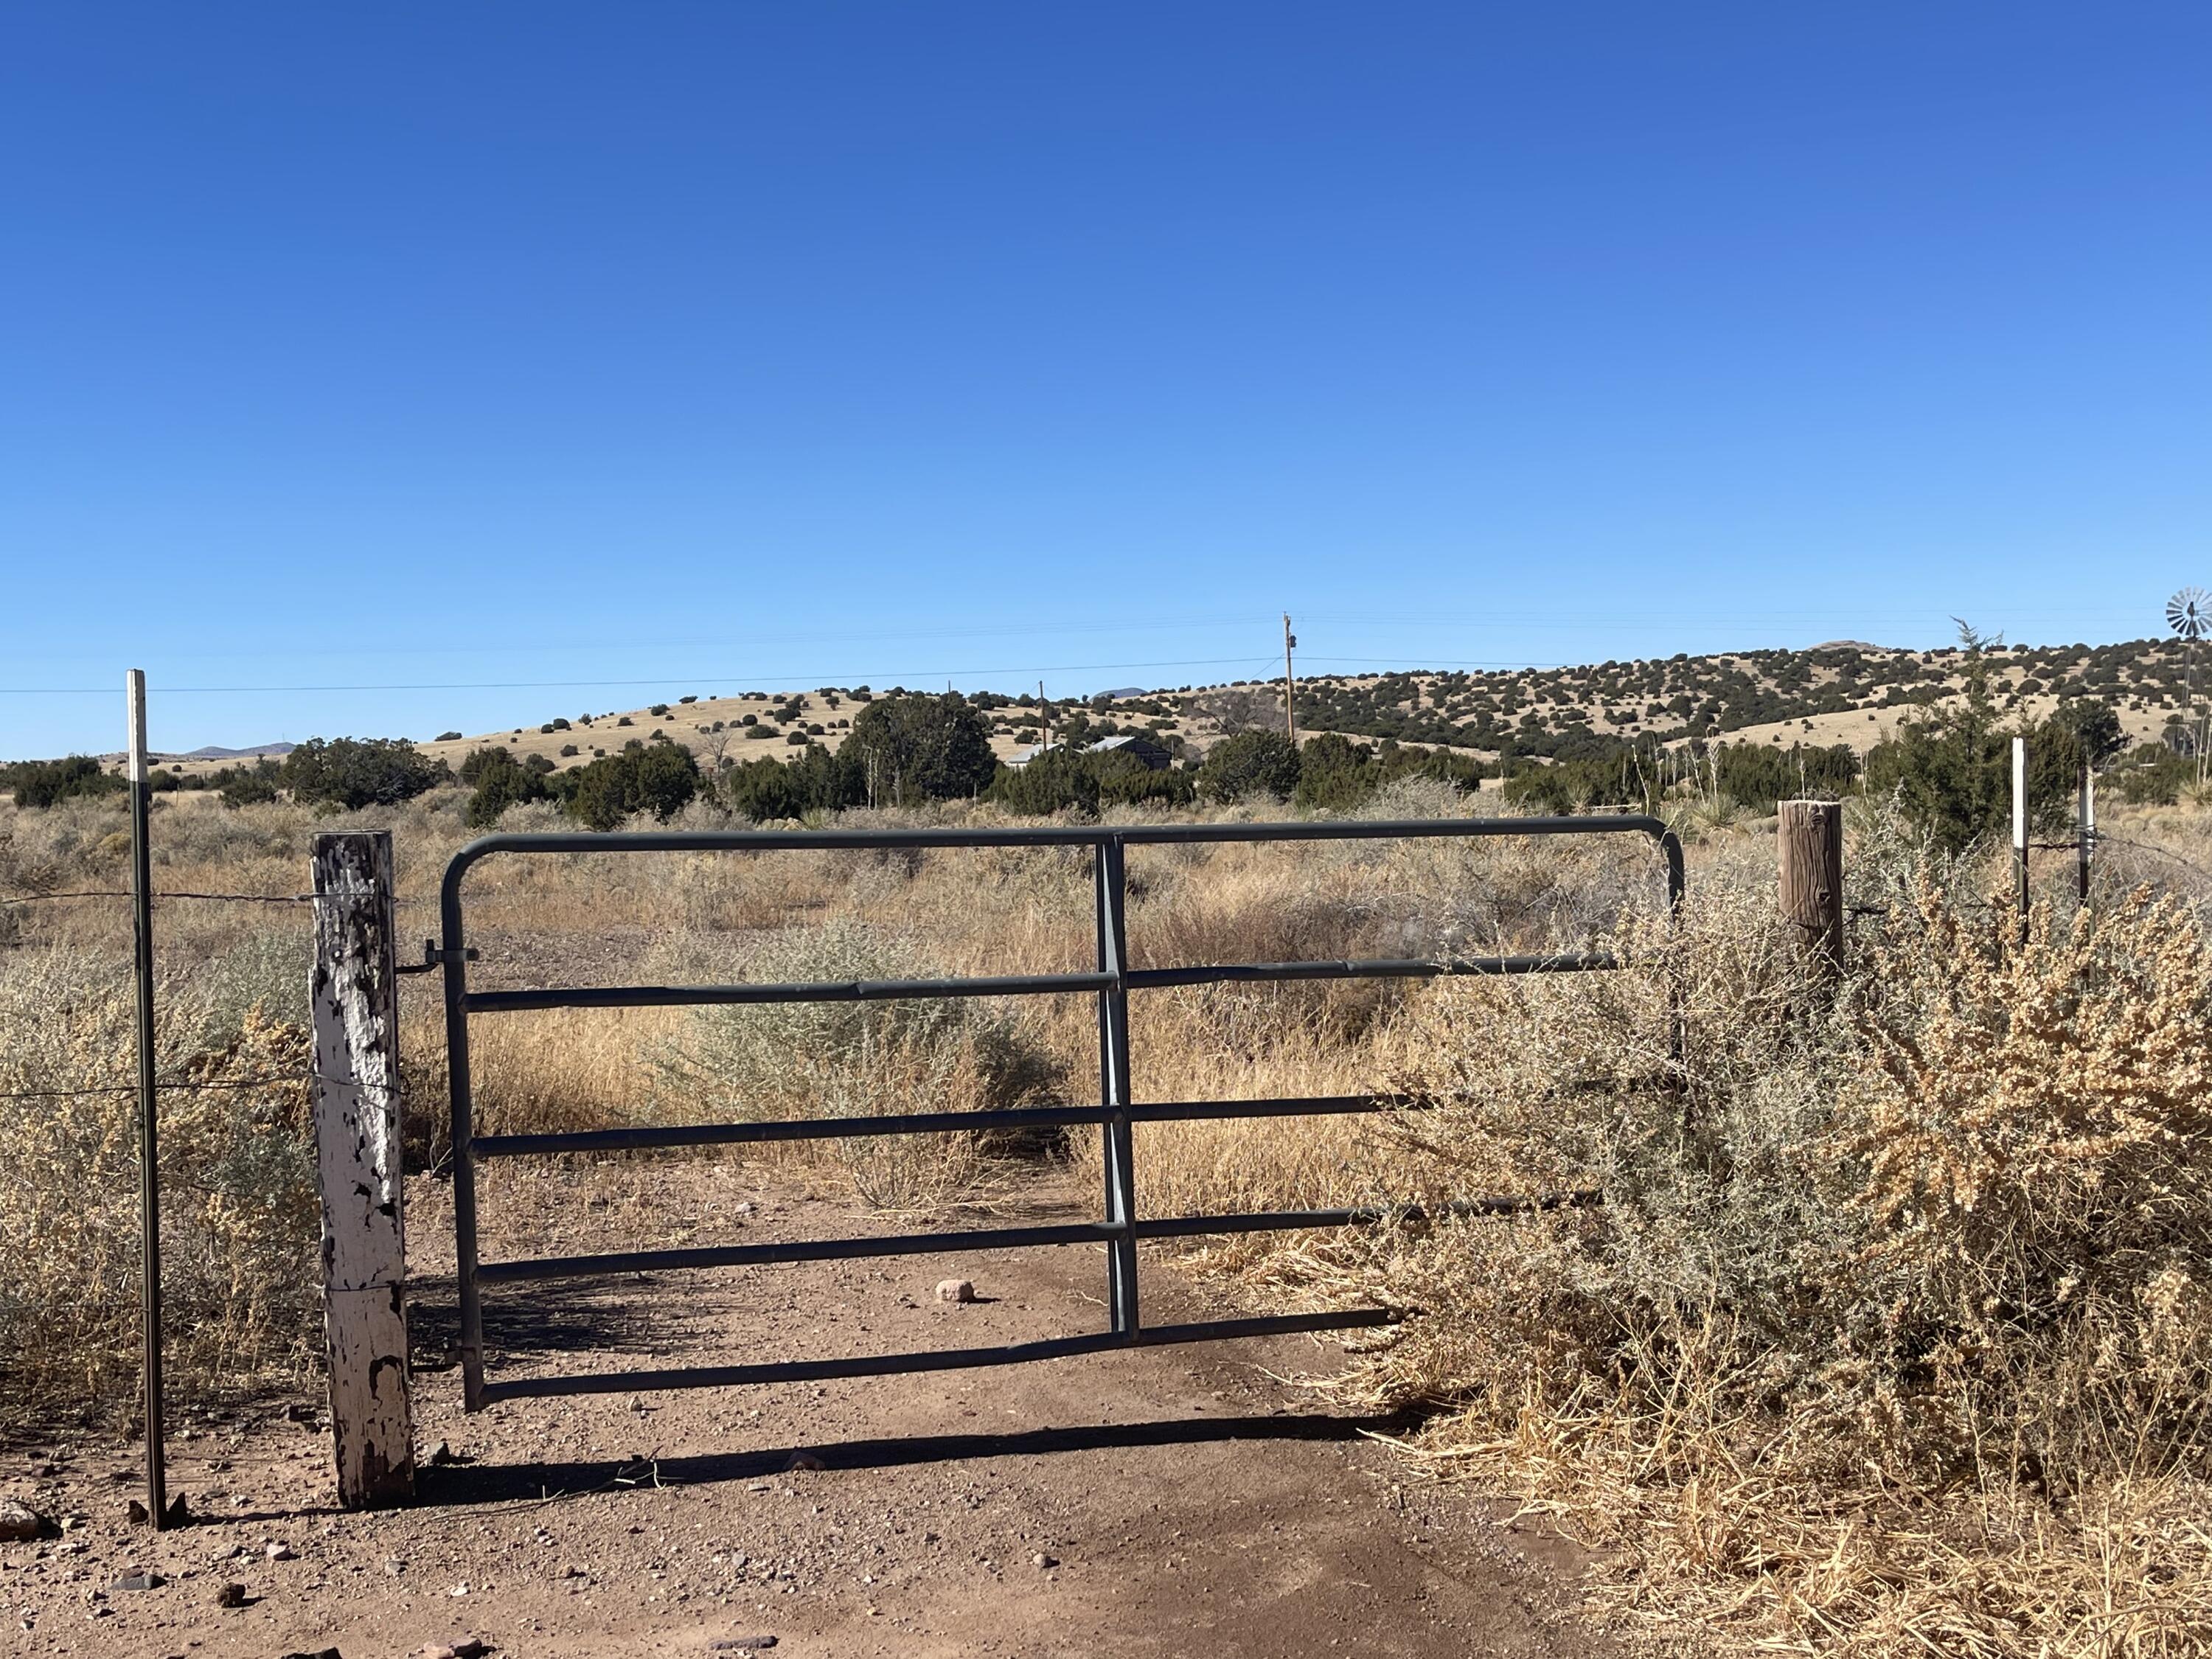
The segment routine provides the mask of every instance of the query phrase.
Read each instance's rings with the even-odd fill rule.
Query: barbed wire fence
[[[276,1074],[241,1079],[157,1076],[155,1085],[163,1091],[186,1090],[242,1090],[292,1082],[340,1080],[319,1077],[312,1070],[300,1074]],[[191,901],[280,905],[312,905],[319,896],[311,893],[276,895],[166,890],[149,896],[155,905],[177,901]],[[98,889],[0,896],[0,910],[46,902],[133,899],[136,896],[128,889]],[[138,1092],[140,1085],[133,1083],[46,1089],[0,1090],[0,1100],[85,1097]]]
[[[136,941],[134,969],[140,988],[135,1025],[143,1074],[134,1081],[63,1083],[0,1090],[0,1103],[27,1108],[95,1098],[142,1097],[137,1164],[141,1200],[141,1264],[137,1297],[66,1297],[67,1307],[118,1316],[137,1306],[143,1347],[148,1522],[161,1529],[185,1521],[181,1496],[173,1503],[167,1492],[162,1357],[166,1341],[161,1252],[159,1097],[185,1094],[237,1094],[270,1088],[349,1081],[317,1072],[311,1060],[301,1070],[259,1071],[245,1077],[195,1075],[153,1067],[159,1011],[152,954],[151,919],[155,911],[180,904],[299,908],[312,907],[319,896],[312,893],[258,893],[177,889],[142,894],[130,888],[91,887],[0,895],[0,915],[23,915],[52,906],[128,904],[145,923]],[[150,860],[143,844],[134,847],[134,864],[143,871]],[[134,836],[145,836],[145,820],[135,812]],[[303,950],[299,964],[303,986],[307,974],[307,953]]]
[[[164,1349],[159,1097],[165,1092],[240,1091],[287,1084],[305,1085],[312,1104],[318,1084],[361,1087],[360,1079],[328,1076],[318,1069],[313,1045],[304,1068],[238,1078],[165,1073],[158,1066],[155,907],[183,903],[250,906],[315,906],[325,899],[381,902],[383,950],[390,952],[392,920],[388,841],[380,881],[334,888],[319,856],[313,892],[266,893],[154,888],[151,839],[152,779],[147,735],[147,690],[144,672],[133,668],[125,674],[126,777],[130,806],[131,883],[127,888],[91,886],[0,896],[0,916],[14,917],[35,906],[128,902],[131,911],[137,1078],[131,1083],[76,1083],[7,1090],[0,1098],[19,1105],[136,1095],[139,1103],[137,1132],[141,1311],[147,1518],[157,1530],[183,1520],[181,1496],[173,1511],[167,1499],[164,1440]],[[395,1077],[375,1087],[397,1088]],[[318,950],[325,928],[318,923]]]
[[[52,928],[33,924],[46,971],[94,988],[70,1018],[52,1019],[33,979],[29,1042],[11,1046],[0,1104],[29,1114],[17,1127],[27,1151],[60,1152],[81,1188],[70,1208],[94,1218],[55,1234],[52,1208],[29,1210],[29,1267],[19,1289],[27,1310],[46,1309],[66,1364],[94,1365],[106,1375],[120,1358],[130,1298],[116,1293],[137,1279],[146,1482],[143,1516],[157,1530],[188,1521],[181,1492],[170,1503],[165,1456],[163,1183],[239,1212],[223,1172],[240,1165],[248,1213],[290,1200],[303,1179],[321,1206],[323,1272],[292,1259],[295,1246],[312,1249],[281,1208],[273,1233],[241,1233],[214,1218],[185,1244],[196,1261],[210,1243],[252,1237],[245,1249],[279,1253],[251,1270],[320,1283],[332,1352],[359,1334],[355,1308],[379,1299],[330,1267],[333,1227],[353,1268],[363,1266],[357,1217],[332,1209],[332,1193],[362,1194],[401,1177],[397,975],[436,970],[434,945],[419,965],[397,960],[397,894],[389,831],[336,830],[313,837],[312,891],[234,890],[220,880],[155,889],[143,674],[127,676],[130,884],[69,879],[58,867],[0,868],[21,890],[0,892],[0,945],[26,945],[22,918],[61,911]],[[196,949],[198,923],[179,927],[182,960],[156,957],[156,914],[201,908],[307,912],[315,917],[306,939],[284,923],[249,927],[253,940],[281,940],[276,957],[252,943],[246,985],[225,981],[221,952]],[[380,1425],[358,1410],[333,1371],[331,1403],[340,1502],[352,1507],[380,1496],[376,1471],[412,1490],[411,1452],[406,1433],[364,1443]],[[113,941],[104,927],[126,905],[130,917],[129,974],[135,1009],[99,988]],[[304,1168],[277,1175],[258,1140],[272,1131],[289,1145],[297,1111],[307,1121]],[[269,1017],[267,968],[284,978],[287,957],[301,1006],[297,1019]],[[283,1089],[281,1103],[161,1110],[163,1098],[242,1095]],[[138,1200],[135,1274],[119,1199],[134,1163]],[[403,1282],[395,1207],[378,1286]],[[371,1352],[405,1365],[404,1324]],[[136,1037],[136,1079],[124,1080],[128,1028]],[[242,1015],[228,1005],[229,991],[253,994]],[[333,1158],[355,1163],[343,1181],[331,1176]],[[41,1241],[72,1239],[78,1247],[57,1255]],[[70,915],[89,911],[93,938]],[[135,1137],[123,1117],[137,1098]],[[54,1321],[64,1309],[95,1318]]]

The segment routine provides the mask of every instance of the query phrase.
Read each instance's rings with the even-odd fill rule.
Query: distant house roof
[[[1144,733],[1125,733],[1097,740],[1086,745],[1086,752],[1130,756],[1151,769],[1166,769],[1173,762],[1170,751],[1158,740]],[[1048,750],[1064,746],[1054,742],[1033,744],[1015,751],[1007,760],[1008,766],[1018,769],[1027,765]]]
[[[1156,739],[1143,733],[1124,733],[1097,741],[1089,745],[1091,752],[1128,755],[1137,759],[1151,769],[1164,769],[1170,764],[1171,757],[1167,749]]]

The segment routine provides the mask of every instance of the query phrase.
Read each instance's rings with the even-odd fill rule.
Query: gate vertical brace
[[[1135,1219],[1136,1206],[1133,1132],[1129,1115],[1130,1079],[1127,982],[1125,846],[1117,835],[1099,842],[1094,860],[1098,969],[1115,975],[1115,983],[1099,992],[1101,1103],[1114,1112],[1103,1128],[1106,1222],[1119,1232],[1108,1249],[1110,1330],[1133,1338],[1139,1328]]]
[[[456,1244],[456,1272],[465,1410],[474,1412],[484,1407],[482,1317],[477,1281],[478,1247],[472,1137],[472,1107],[466,994],[465,954],[458,877],[450,867],[441,896],[441,951],[450,1103],[449,1133]]]

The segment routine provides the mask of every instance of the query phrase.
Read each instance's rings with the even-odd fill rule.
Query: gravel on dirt
[[[1620,1653],[1619,1640],[1583,1622],[1575,1549],[1461,1490],[1407,1480],[1405,1463],[1373,1435],[1405,1427],[1340,1413],[1286,1378],[1334,1370],[1340,1351],[1308,1338],[1126,1351],[1010,1367],[757,1388],[507,1401],[474,1416],[459,1409],[446,1189],[425,1179],[409,1188],[418,1445],[447,1451],[423,1461],[415,1507],[350,1514],[334,1509],[328,1426],[276,1401],[185,1414],[169,1452],[172,1485],[193,1493],[191,1524],[161,1533],[129,1523],[121,1488],[135,1479],[136,1448],[80,1431],[0,1449],[0,1495],[55,1524],[0,1546],[0,1654],[143,1659],[270,1659],[290,1652],[380,1659],[447,1650],[529,1659],[775,1652],[775,1659],[1033,1659],[1039,1656],[1583,1659]],[[939,1301],[906,1258],[500,1285],[487,1295],[488,1366],[495,1377],[1030,1341],[1100,1327],[1105,1261],[1094,1248],[1065,1246],[981,1258],[989,1301]],[[486,1261],[625,1243],[789,1239],[908,1230],[792,1189],[769,1171],[735,1163],[583,1167],[483,1188]],[[1170,1263],[1145,1262],[1146,1316],[1164,1321],[1218,1313]],[[1073,1214],[1076,1195],[1048,1191],[1023,1217]],[[573,1182],[610,1200],[587,1209]]]

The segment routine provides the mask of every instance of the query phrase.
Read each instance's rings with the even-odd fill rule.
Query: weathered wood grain
[[[399,1063],[392,842],[388,832],[328,834],[316,837],[313,854],[315,950],[311,983],[315,1073],[311,1095],[323,1219],[323,1255],[331,1408],[340,1502],[349,1509],[406,1501],[415,1491],[405,1308]]]
[[[1832,970],[1840,969],[1844,957],[1842,808],[1838,801],[1790,800],[1779,803],[1777,836],[1781,912],[1803,941]]]

